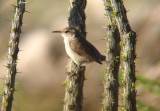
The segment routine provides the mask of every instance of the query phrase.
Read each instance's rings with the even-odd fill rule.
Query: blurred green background
[[[67,26],[68,10],[68,0],[27,0],[26,10],[32,13],[25,13],[23,23],[24,23],[21,36],[20,45],[20,50],[22,50],[19,54],[18,71],[23,73],[17,74],[16,90],[14,100],[13,111],[61,111],[63,106],[64,88],[62,84],[65,79],[65,68],[68,61],[64,48],[63,40],[60,35],[51,33],[52,30],[62,29]],[[160,43],[160,0],[124,0],[124,4],[128,12],[128,16],[132,29],[137,32],[137,41],[136,52],[138,57],[136,61],[137,83],[137,105],[138,111],[160,111]],[[101,39],[105,37],[106,33],[103,27],[107,26],[107,20],[104,14],[104,8],[102,0],[89,0],[86,9],[86,13],[87,39],[99,49],[105,55],[105,41]],[[103,78],[103,71],[106,65],[100,65],[92,62],[91,64],[87,65],[86,76],[86,80],[84,84],[84,105],[83,111],[101,111],[101,99],[103,88],[102,84]],[[11,5],[16,4],[16,0],[0,0],[0,78],[3,78],[6,72],[4,65],[6,64],[7,48],[11,24],[8,20],[12,20],[14,9]],[[3,87],[3,80],[0,79],[0,91]]]

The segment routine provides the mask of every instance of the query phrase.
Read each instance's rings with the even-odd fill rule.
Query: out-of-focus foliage
[[[137,101],[137,107],[138,111],[159,111],[159,110],[153,107],[148,104],[147,104],[142,101]]]
[[[160,94],[160,81],[155,80],[151,80],[146,78],[139,74],[137,77],[137,83],[141,85],[142,85],[143,89],[149,91],[153,93]]]

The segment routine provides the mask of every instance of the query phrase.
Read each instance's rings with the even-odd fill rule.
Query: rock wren
[[[88,63],[93,62],[93,61],[98,63],[101,64],[102,64],[102,61],[104,61],[106,57],[99,52],[96,48],[81,35],[79,30],[73,27],[67,27],[61,30],[55,31],[52,32],[55,33],[61,33],[61,35],[62,35],[64,39],[65,49],[68,56],[79,66],[85,66],[87,62]]]

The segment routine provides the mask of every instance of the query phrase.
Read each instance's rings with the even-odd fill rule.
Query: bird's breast
[[[69,45],[70,40],[64,38],[65,49],[68,56],[78,65],[80,65],[83,58],[74,51],[71,49],[70,44]]]

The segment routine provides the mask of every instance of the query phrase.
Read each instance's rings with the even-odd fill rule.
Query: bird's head
[[[64,29],[55,31],[52,31],[52,33],[61,33],[64,38],[72,38],[76,37],[76,35],[78,31],[76,28],[72,27],[65,27]]]

